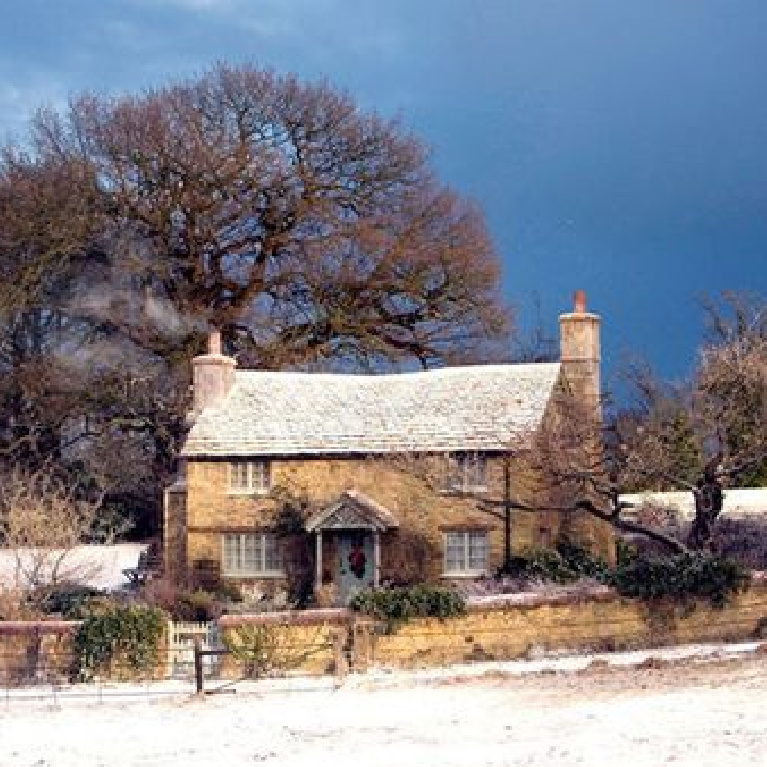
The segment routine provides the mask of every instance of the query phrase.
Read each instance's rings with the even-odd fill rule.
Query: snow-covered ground
[[[15,691],[0,699],[0,766],[5,767],[110,767],[178,765],[184,767],[260,764],[349,767],[530,765],[542,767],[619,765],[626,767],[663,765],[733,767],[765,764],[767,744],[767,654],[741,652],[739,660],[695,661],[710,650],[653,652],[654,668],[624,665],[646,658],[647,654],[548,660],[526,665],[499,664],[417,673],[378,673],[350,677],[339,685],[330,679],[289,679],[237,685],[237,694],[194,698],[165,683],[144,689],[158,694],[150,698],[123,697],[136,687],[107,687],[103,699],[66,697],[29,700],[29,691]]]

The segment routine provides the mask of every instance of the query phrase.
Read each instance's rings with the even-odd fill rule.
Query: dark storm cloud
[[[70,93],[89,88],[105,92],[135,90],[194,74],[216,60],[253,61],[313,79],[324,77],[350,90],[363,106],[396,115],[434,147],[434,162],[444,179],[482,204],[506,265],[506,294],[524,305],[532,293],[540,296],[544,318],[567,306],[572,289],[585,287],[592,305],[604,313],[608,361],[614,361],[621,347],[643,350],[668,373],[679,374],[689,365],[700,329],[695,297],[725,289],[767,289],[765,208],[767,203],[767,4],[759,0],[706,1],[472,0],[131,0],[106,2],[32,0],[9,4],[0,36],[0,131],[17,130],[39,102],[63,104]]]

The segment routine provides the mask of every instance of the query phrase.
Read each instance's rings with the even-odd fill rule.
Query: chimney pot
[[[574,309],[575,313],[582,314],[586,312],[586,295],[585,290],[576,290],[574,297],[575,308]]]
[[[220,356],[222,352],[221,339],[221,332],[218,330],[214,330],[209,333],[208,342],[208,353],[211,355],[216,355]]]

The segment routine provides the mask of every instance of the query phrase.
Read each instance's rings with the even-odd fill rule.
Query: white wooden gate
[[[168,627],[169,647],[168,667],[173,677],[188,677],[194,675],[194,650],[195,642],[199,640],[201,649],[205,650],[220,649],[221,643],[219,628],[216,622],[181,622],[169,621]],[[220,664],[220,656],[203,655],[203,672],[207,677],[217,676]]]

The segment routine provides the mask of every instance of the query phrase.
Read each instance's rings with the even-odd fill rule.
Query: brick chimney
[[[192,420],[205,409],[218,405],[228,394],[233,384],[236,365],[236,359],[222,354],[221,337],[220,331],[215,330],[209,333],[207,354],[197,356],[192,360],[193,370],[193,410],[190,414]]]
[[[600,387],[600,331],[601,319],[599,315],[586,311],[586,291],[577,290],[574,297],[574,310],[570,313],[565,313],[559,316],[560,330],[560,356],[565,376],[576,394],[582,397],[584,401],[599,410],[601,396]]]

